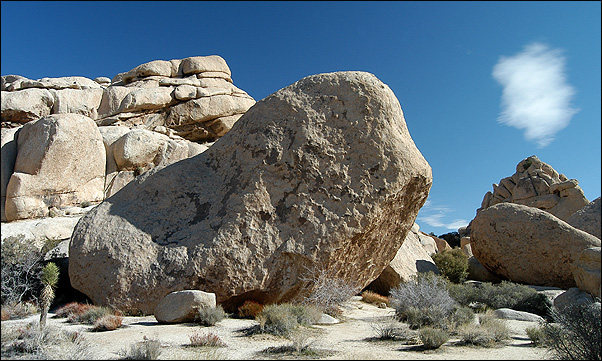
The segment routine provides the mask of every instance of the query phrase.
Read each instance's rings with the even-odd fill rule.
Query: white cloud
[[[502,102],[502,110],[498,118],[499,123],[526,130],[524,134],[526,139],[536,141],[539,147],[545,147],[553,140],[556,133],[568,125],[571,118],[578,110],[571,107],[570,102],[574,92],[573,88],[566,82],[565,69],[565,60],[560,50],[548,48],[545,44],[533,43],[524,47],[523,51],[511,57],[502,57],[494,67],[492,75],[503,87]]]
[[[424,205],[421,209],[419,215],[416,219],[420,222],[423,222],[433,227],[438,227],[456,231],[459,227],[467,226],[469,222],[464,219],[446,220],[447,216],[447,213],[454,211],[447,206],[433,205],[433,201],[427,200]]]

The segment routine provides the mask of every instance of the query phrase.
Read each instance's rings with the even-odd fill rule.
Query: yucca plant
[[[43,287],[40,298],[40,307],[41,311],[40,320],[40,328],[44,328],[46,324],[48,310],[55,296],[54,288],[58,282],[59,274],[59,270],[56,264],[50,261],[47,265],[42,268],[40,279],[43,285]]]

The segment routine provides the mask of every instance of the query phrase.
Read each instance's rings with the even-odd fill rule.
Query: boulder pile
[[[200,56],[167,61],[157,60],[140,65],[113,78],[100,77],[93,80],[78,76],[32,80],[18,75],[0,76],[2,89],[1,106],[2,136],[1,210],[2,222],[58,215],[66,207],[91,203],[95,204],[114,194],[138,175],[154,167],[167,165],[203,152],[216,140],[225,134],[232,126],[255,102],[247,93],[233,85],[230,70],[224,59],[218,56]]]

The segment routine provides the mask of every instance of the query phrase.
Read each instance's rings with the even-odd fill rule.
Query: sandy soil
[[[161,359],[264,359],[291,358],[284,355],[267,355],[260,351],[273,346],[290,345],[291,341],[284,338],[270,335],[245,336],[241,330],[257,324],[255,320],[247,320],[226,318],[212,327],[203,327],[193,324],[162,325],[157,323],[154,316],[138,317],[124,317],[123,328],[107,332],[89,332],[90,326],[67,323],[65,319],[53,318],[49,313],[48,325],[57,326],[73,331],[80,330],[91,343],[96,359],[118,359],[125,350],[138,341],[142,341],[144,336],[160,340],[162,347]],[[318,325],[309,331],[314,349],[323,350],[318,358],[325,359],[399,359],[414,360],[431,359],[532,360],[549,358],[546,349],[533,347],[525,332],[525,328],[536,324],[523,321],[505,321],[510,329],[512,337],[503,347],[487,348],[455,345],[459,339],[453,338],[439,349],[431,351],[420,350],[417,346],[405,345],[399,341],[376,341],[372,339],[376,334],[372,326],[373,323],[394,313],[393,308],[381,309],[360,301],[356,297],[345,305],[341,323],[333,325]],[[189,335],[196,331],[216,333],[228,346],[219,348],[197,347],[185,347],[189,342]],[[2,321],[2,331],[38,320],[38,315],[19,320]]]

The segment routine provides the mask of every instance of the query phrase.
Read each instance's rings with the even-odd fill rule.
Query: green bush
[[[459,248],[455,248],[450,250],[445,250],[439,253],[432,255],[433,260],[440,271],[448,280],[454,283],[459,283],[465,281],[468,275],[468,256]]]
[[[533,288],[507,281],[503,281],[498,284],[493,284],[486,282],[479,284],[460,284],[448,283],[447,288],[450,295],[453,299],[463,306],[467,306],[473,303],[481,303],[493,309],[504,308],[508,308],[537,314],[549,320],[551,316],[551,302],[545,294],[540,294]]]
[[[595,303],[571,305],[553,312],[553,317],[557,324],[545,324],[543,327],[545,333],[546,345],[550,347],[557,358],[568,360],[601,360],[601,307],[599,302],[593,302]]]
[[[437,349],[442,345],[449,340],[449,334],[445,331],[437,328],[425,327],[420,330],[419,335],[421,341],[426,349]]]
[[[202,307],[198,308],[195,318],[195,322],[200,324],[204,326],[212,326],[226,317],[226,314],[221,305],[217,305],[217,307]]]

